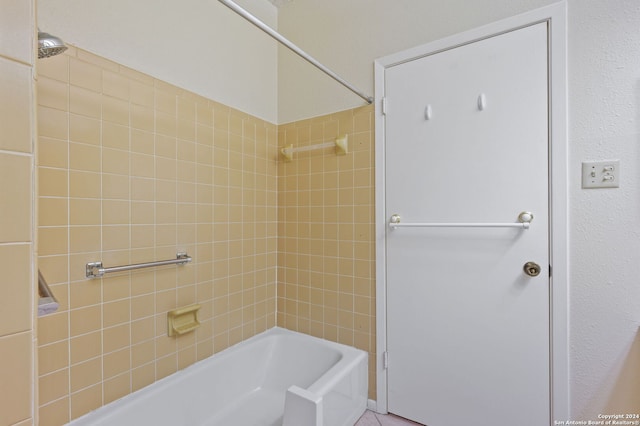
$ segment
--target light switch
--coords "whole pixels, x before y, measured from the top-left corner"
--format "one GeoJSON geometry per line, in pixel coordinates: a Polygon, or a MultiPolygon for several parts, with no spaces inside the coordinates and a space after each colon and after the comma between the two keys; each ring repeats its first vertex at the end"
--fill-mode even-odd
{"type": "Polygon", "coordinates": [[[620,160],[607,160],[609,161],[587,162],[582,162],[582,188],[615,188],[619,187],[620,173],[620,160]]]}

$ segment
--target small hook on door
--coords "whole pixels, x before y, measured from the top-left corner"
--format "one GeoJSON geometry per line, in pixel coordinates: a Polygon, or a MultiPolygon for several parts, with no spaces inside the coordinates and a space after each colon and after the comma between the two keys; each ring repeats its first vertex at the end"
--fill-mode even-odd
{"type": "Polygon", "coordinates": [[[428,104],[425,108],[424,112],[424,116],[425,120],[430,120],[432,117],[432,108],[431,104],[428,104]]]}
{"type": "Polygon", "coordinates": [[[484,111],[486,107],[486,95],[483,93],[479,95],[477,101],[477,106],[479,111],[484,111]]]}

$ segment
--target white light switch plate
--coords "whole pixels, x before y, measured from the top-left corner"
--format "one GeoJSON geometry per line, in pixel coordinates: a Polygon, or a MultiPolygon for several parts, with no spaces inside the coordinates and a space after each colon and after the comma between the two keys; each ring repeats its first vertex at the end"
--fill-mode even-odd
{"type": "Polygon", "coordinates": [[[582,163],[582,188],[615,188],[619,187],[620,175],[620,160],[607,160],[609,161],[585,162],[582,163]]]}

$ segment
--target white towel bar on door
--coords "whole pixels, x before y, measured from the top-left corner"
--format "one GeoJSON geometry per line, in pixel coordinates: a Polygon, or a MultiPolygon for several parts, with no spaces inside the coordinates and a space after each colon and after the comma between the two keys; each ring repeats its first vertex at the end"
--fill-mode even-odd
{"type": "Polygon", "coordinates": [[[102,262],[92,262],[86,264],[86,278],[98,278],[103,276],[107,273],[120,272],[145,268],[159,266],[178,264],[183,264],[191,262],[192,258],[186,253],[177,253],[176,259],[167,260],[150,262],[119,266],[104,268],[102,262]]]}
{"type": "Polygon", "coordinates": [[[408,228],[420,227],[441,228],[457,227],[460,228],[512,228],[529,229],[530,223],[533,219],[533,214],[529,212],[521,212],[518,217],[519,223],[401,223],[401,217],[397,214],[392,215],[389,222],[389,227],[393,229],[405,227],[408,228]]]}

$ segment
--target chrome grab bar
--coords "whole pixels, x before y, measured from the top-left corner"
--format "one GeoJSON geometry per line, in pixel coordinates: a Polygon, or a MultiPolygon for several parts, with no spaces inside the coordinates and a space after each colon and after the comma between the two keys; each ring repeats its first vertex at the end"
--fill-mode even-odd
{"type": "Polygon", "coordinates": [[[188,263],[192,261],[192,257],[185,253],[180,252],[176,254],[176,259],[141,263],[104,268],[102,262],[91,262],[86,264],[86,278],[99,278],[108,273],[120,272],[158,266],[177,264],[179,265],[188,263]]]}
{"type": "Polygon", "coordinates": [[[406,228],[420,227],[439,228],[447,228],[451,227],[464,228],[511,228],[530,229],[530,223],[533,219],[533,214],[529,212],[521,212],[518,217],[519,223],[401,223],[401,217],[397,213],[391,216],[388,226],[393,229],[405,227],[406,228]]]}

